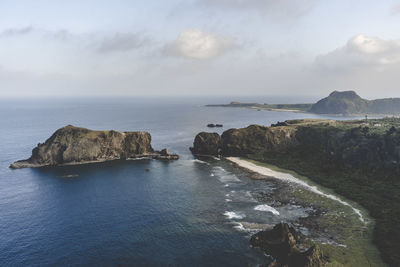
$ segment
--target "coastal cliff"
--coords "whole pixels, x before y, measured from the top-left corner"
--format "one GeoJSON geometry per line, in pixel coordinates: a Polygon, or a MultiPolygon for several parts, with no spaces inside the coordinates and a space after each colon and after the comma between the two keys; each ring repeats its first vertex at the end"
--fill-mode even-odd
{"type": "MultiPolygon", "coordinates": [[[[291,170],[335,191],[339,194],[362,205],[376,221],[373,237],[374,242],[380,251],[384,260],[391,266],[400,266],[400,258],[397,252],[400,248],[398,241],[400,237],[400,229],[398,225],[400,217],[400,119],[392,118],[383,119],[346,121],[320,120],[292,120],[278,123],[269,127],[254,125],[240,129],[231,129],[223,132],[218,148],[212,149],[208,146],[209,151],[218,151],[221,156],[237,156],[274,165],[284,169],[291,170]]],[[[202,143],[194,143],[193,151],[201,150],[202,143]]],[[[203,132],[203,139],[208,139],[203,132]]]]}
{"type": "Polygon", "coordinates": [[[170,155],[166,149],[162,153],[154,150],[151,145],[151,135],[147,132],[131,132],[103,131],[96,131],[69,125],[59,129],[48,139],[44,143],[40,143],[32,150],[32,154],[29,159],[17,161],[10,165],[10,168],[19,168],[78,164],[107,161],[119,159],[125,159],[143,157],[151,157],[159,159],[177,159],[178,155],[170,155]]]}

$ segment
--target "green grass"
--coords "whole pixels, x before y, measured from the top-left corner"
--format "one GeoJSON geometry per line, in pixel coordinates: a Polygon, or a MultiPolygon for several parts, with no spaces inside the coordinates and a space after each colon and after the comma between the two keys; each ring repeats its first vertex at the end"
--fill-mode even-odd
{"type": "MultiPolygon", "coordinates": [[[[329,229],[329,231],[340,235],[340,243],[347,247],[324,244],[320,244],[323,254],[329,257],[330,262],[327,266],[331,267],[336,266],[362,267],[367,266],[385,266],[380,256],[379,252],[373,243],[373,229],[375,225],[375,221],[367,215],[366,211],[355,203],[349,200],[341,198],[354,207],[360,209],[367,224],[360,221],[358,216],[351,208],[336,201],[310,191],[301,187],[296,187],[294,194],[295,197],[307,203],[328,209],[327,213],[318,218],[318,225],[322,228],[329,229]]],[[[305,176],[299,174],[294,171],[283,169],[267,163],[253,160],[248,160],[256,164],[277,171],[287,173],[311,185],[317,185],[305,176]]],[[[318,186],[321,191],[328,194],[335,194],[331,189],[318,186]]]]}

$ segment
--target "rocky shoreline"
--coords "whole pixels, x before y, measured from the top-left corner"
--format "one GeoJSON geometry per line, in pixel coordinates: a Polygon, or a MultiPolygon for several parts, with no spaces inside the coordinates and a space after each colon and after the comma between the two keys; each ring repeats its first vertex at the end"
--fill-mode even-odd
{"type": "MultiPolygon", "coordinates": [[[[255,164],[274,169],[284,168],[283,172],[291,173],[329,189],[327,194],[320,194],[315,186],[307,188],[289,185],[291,179],[282,178],[282,183],[290,186],[278,186],[273,194],[259,194],[257,199],[272,207],[290,202],[303,207],[310,207],[309,216],[292,222],[297,230],[307,229],[309,241],[318,243],[330,263],[334,263],[334,266],[385,266],[383,259],[392,267],[399,260],[395,249],[399,246],[393,237],[399,235],[396,226],[398,196],[397,185],[398,185],[400,136],[400,120],[395,118],[347,121],[319,120],[291,120],[268,127],[253,125],[240,129],[229,129],[222,134],[201,132],[195,137],[192,154],[228,157],[241,157],[255,164]],[[362,214],[355,206],[355,202],[362,205],[366,209],[373,219],[362,214]],[[334,195],[344,196],[352,202],[342,200],[334,195]],[[393,200],[388,199],[388,194],[393,200]]],[[[270,179],[264,175],[251,173],[251,178],[270,179]]]]}
{"type": "MultiPolygon", "coordinates": [[[[319,196],[300,185],[292,182],[281,180],[272,176],[268,176],[242,167],[234,163],[238,167],[248,172],[249,179],[265,180],[273,184],[273,190],[266,192],[260,191],[251,195],[259,202],[266,204],[274,208],[278,208],[289,204],[308,209],[306,217],[301,217],[293,221],[285,221],[301,238],[296,240],[297,245],[296,252],[301,254],[294,256],[292,250],[282,249],[287,254],[281,254],[277,257],[274,253],[256,244],[261,243],[269,242],[262,233],[266,231],[271,231],[271,226],[265,228],[252,236],[250,243],[252,247],[260,247],[267,254],[273,257],[274,261],[268,266],[325,266],[327,263],[336,264],[335,266],[349,266],[336,261],[332,255],[338,251],[349,255],[353,252],[347,248],[346,239],[350,238],[349,232],[359,231],[365,235],[371,229],[367,225],[359,220],[357,215],[348,207],[331,199],[327,199],[323,196],[319,196]],[[314,265],[306,265],[304,259],[300,260],[302,254],[309,255],[305,252],[313,248],[317,248],[318,253],[318,257],[314,254],[313,259],[315,260],[314,265]],[[332,227],[327,223],[333,219],[342,223],[336,227],[332,227]],[[296,262],[303,262],[305,265],[290,263],[286,262],[292,257],[297,258],[296,262]],[[255,236],[259,239],[254,243],[255,236]],[[309,196],[316,196],[316,198],[309,198],[309,196]],[[278,259],[279,257],[284,259],[283,261],[278,259]]],[[[247,229],[246,224],[243,229],[247,229]]]]}
{"type": "Polygon", "coordinates": [[[154,150],[151,145],[151,135],[147,132],[131,132],[103,131],[96,131],[69,125],[59,129],[48,139],[43,144],[39,143],[32,151],[31,157],[25,160],[20,160],[11,164],[10,168],[16,169],[23,168],[32,168],[49,166],[77,165],[81,164],[96,163],[117,160],[126,160],[142,158],[146,158],[160,160],[175,160],[179,159],[179,155],[169,153],[168,149],[164,149],[160,151],[154,150]]]}

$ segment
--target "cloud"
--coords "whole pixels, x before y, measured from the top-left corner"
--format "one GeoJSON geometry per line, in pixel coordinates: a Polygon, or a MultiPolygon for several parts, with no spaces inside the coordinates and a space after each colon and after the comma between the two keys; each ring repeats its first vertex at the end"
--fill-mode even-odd
{"type": "Polygon", "coordinates": [[[19,35],[23,35],[32,33],[34,30],[35,29],[31,26],[26,26],[28,27],[16,28],[10,28],[6,29],[2,32],[0,33],[0,37],[10,37],[19,35]]]}
{"type": "Polygon", "coordinates": [[[390,11],[391,15],[396,15],[400,14],[400,4],[396,4],[398,5],[393,6],[390,11]]]}
{"type": "Polygon", "coordinates": [[[351,38],[347,43],[347,44],[327,54],[318,56],[316,62],[318,68],[340,71],[358,70],[364,68],[375,68],[381,70],[388,66],[396,63],[400,63],[400,40],[384,40],[377,37],[366,36],[361,34],[351,38]]]}
{"type": "Polygon", "coordinates": [[[218,36],[213,33],[209,33],[198,29],[189,29],[181,32],[177,38],[172,44],[168,45],[166,49],[167,53],[171,55],[194,59],[208,59],[215,58],[223,54],[235,46],[235,42],[233,38],[228,37],[224,37],[218,36]]]}
{"type": "Polygon", "coordinates": [[[314,7],[318,0],[197,0],[197,5],[208,8],[220,8],[224,10],[235,10],[239,11],[248,10],[254,11],[262,15],[267,15],[278,18],[287,18],[291,19],[300,17],[304,15],[310,11],[314,7]]]}
{"type": "Polygon", "coordinates": [[[131,50],[139,48],[144,46],[150,42],[150,40],[141,36],[140,34],[134,33],[116,33],[112,36],[107,36],[102,39],[98,44],[98,51],[102,53],[106,53],[119,51],[122,52],[131,50]]]}

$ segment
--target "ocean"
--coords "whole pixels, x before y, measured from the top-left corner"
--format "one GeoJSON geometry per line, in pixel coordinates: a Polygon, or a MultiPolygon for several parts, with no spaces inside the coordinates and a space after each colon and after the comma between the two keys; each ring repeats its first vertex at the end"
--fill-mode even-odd
{"type": "MultiPolygon", "coordinates": [[[[0,103],[0,266],[255,266],[269,261],[261,252],[249,246],[250,231],[243,228],[245,224],[258,224],[271,225],[283,221],[290,221],[306,215],[307,210],[295,206],[287,205],[275,209],[264,203],[259,203],[254,196],[258,192],[269,193],[273,188],[270,182],[250,179],[249,174],[226,161],[214,159],[194,159],[189,150],[196,134],[202,131],[215,131],[220,133],[230,128],[244,127],[253,124],[267,125],[289,119],[327,117],[309,114],[229,108],[205,107],[207,103],[227,103],[232,99],[182,98],[114,98],[70,99],[2,99],[0,103]],[[149,160],[105,162],[85,165],[12,170],[8,168],[12,162],[30,157],[32,149],[40,142],[44,142],[57,129],[68,124],[97,130],[148,131],[152,136],[152,144],[155,149],[167,148],[172,152],[180,154],[180,160],[168,162],[149,160]],[[225,127],[210,129],[205,126],[209,123],[222,123],[225,127]]],[[[267,102],[271,99],[256,98],[254,102],[267,102]]]]}

